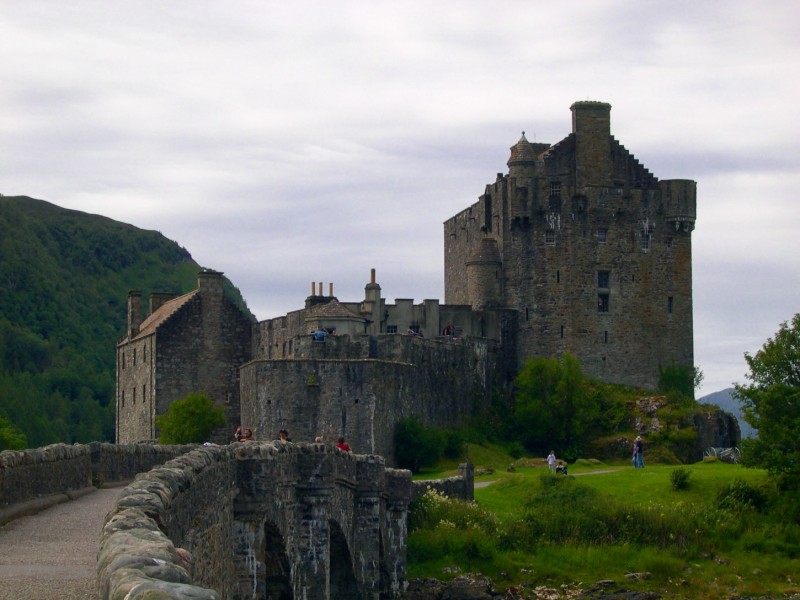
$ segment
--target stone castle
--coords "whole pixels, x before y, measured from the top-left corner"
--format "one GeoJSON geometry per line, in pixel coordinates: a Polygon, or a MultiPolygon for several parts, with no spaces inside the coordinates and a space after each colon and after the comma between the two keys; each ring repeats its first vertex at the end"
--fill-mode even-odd
{"type": "MultiPolygon", "coordinates": [[[[487,407],[493,391],[506,389],[527,357],[576,356],[588,376],[610,382],[655,389],[660,367],[674,364],[693,368],[691,238],[696,216],[696,182],[688,180],[659,180],[610,134],[610,104],[583,100],[572,105],[572,133],[556,144],[530,143],[524,134],[511,149],[507,174],[499,173],[475,203],[444,222],[445,300],[386,302],[372,270],[362,299],[346,303],[313,282],[304,307],[281,317],[255,322],[222,293],[222,273],[200,272],[197,289],[177,298],[153,294],[143,320],[141,293],[129,293],[127,335],[117,346],[117,442],[124,443],[157,438],[155,417],[165,412],[173,400],[202,389],[225,409],[228,422],[252,428],[257,439],[272,439],[279,428],[288,428],[294,441],[331,440],[343,434],[357,452],[385,455],[391,465],[394,425],[404,417],[417,416],[430,426],[451,426],[487,407]],[[323,330],[329,334],[317,341],[309,333],[323,330]]],[[[229,441],[230,431],[219,431],[214,441],[229,441]]]]}

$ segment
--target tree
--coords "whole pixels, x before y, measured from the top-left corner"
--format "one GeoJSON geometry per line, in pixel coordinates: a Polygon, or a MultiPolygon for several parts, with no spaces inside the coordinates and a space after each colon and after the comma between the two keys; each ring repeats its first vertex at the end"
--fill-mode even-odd
{"type": "Polygon", "coordinates": [[[192,392],[185,397],[173,402],[166,413],[157,417],[155,421],[160,430],[159,444],[178,444],[199,443],[207,440],[213,430],[227,425],[223,407],[215,407],[211,399],[206,396],[205,392],[192,392]]]}
{"type": "Polygon", "coordinates": [[[557,449],[560,455],[567,459],[576,458],[584,444],[586,436],[598,419],[597,403],[593,402],[577,358],[568,353],[559,358],[532,358],[527,361],[515,380],[517,390],[514,414],[519,438],[529,451],[547,452],[551,449],[557,449]]]}
{"type": "Polygon", "coordinates": [[[394,438],[395,446],[395,458],[399,467],[411,470],[416,473],[422,468],[435,466],[442,455],[445,445],[443,433],[435,429],[426,427],[417,416],[400,420],[396,425],[394,438]]]}
{"type": "Polygon", "coordinates": [[[800,475],[800,379],[800,312],[789,322],[784,322],[773,338],[769,338],[760,350],[753,356],[748,353],[744,355],[750,371],[746,376],[750,383],[742,385],[736,384],[734,393],[741,403],[745,421],[758,430],[758,438],[743,441],[743,462],[748,465],[766,468],[773,474],[800,475]]]}
{"type": "Polygon", "coordinates": [[[664,394],[669,395],[676,393],[688,400],[695,400],[695,390],[701,385],[703,378],[703,374],[701,370],[677,364],[673,360],[671,364],[665,367],[659,366],[659,372],[658,391],[664,394]]]}
{"type": "Polygon", "coordinates": [[[27,448],[27,439],[23,432],[12,423],[4,415],[0,414],[0,451],[5,450],[18,450],[27,448]]]}

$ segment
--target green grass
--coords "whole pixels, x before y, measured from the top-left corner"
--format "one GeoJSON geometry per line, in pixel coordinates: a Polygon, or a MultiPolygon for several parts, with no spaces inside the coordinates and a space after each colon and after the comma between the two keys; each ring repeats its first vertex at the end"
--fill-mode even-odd
{"type": "Polygon", "coordinates": [[[712,598],[800,593],[800,524],[783,522],[781,513],[734,504],[721,509],[718,496],[723,489],[754,490],[774,498],[775,493],[765,471],[717,462],[686,465],[691,472],[686,489],[675,489],[671,481],[676,465],[649,465],[639,471],[626,464],[604,464],[597,461],[581,461],[569,467],[570,477],[551,479],[541,458],[513,460],[496,447],[468,448],[477,470],[494,469],[493,473],[475,478],[493,482],[475,490],[477,517],[440,502],[427,526],[410,530],[408,576],[448,578],[454,570],[482,572],[493,579],[498,587],[523,584],[557,588],[566,583],[587,589],[596,581],[612,579],[616,589],[658,592],[672,598],[712,598]],[[629,574],[646,573],[646,578],[632,579],[629,574]]]}

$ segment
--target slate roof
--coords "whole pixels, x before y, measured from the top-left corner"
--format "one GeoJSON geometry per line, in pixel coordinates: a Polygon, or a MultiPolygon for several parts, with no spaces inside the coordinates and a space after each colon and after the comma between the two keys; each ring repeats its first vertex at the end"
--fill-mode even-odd
{"type": "Polygon", "coordinates": [[[324,304],[319,304],[310,308],[306,315],[306,319],[313,318],[321,318],[355,320],[364,321],[364,318],[356,314],[341,304],[336,298],[324,304]]]}
{"type": "MultiPolygon", "coordinates": [[[[166,302],[144,320],[139,327],[139,332],[132,338],[135,339],[149,335],[155,332],[158,327],[199,293],[198,289],[173,299],[166,302]]],[[[122,342],[128,342],[132,340],[127,338],[122,342]]]]}

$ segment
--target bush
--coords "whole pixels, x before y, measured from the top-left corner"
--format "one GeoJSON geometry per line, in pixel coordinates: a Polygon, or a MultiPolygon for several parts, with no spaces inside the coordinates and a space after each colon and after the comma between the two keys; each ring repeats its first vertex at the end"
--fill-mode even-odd
{"type": "Polygon", "coordinates": [[[674,490],[684,490],[688,488],[690,482],[691,470],[685,467],[680,467],[671,471],[670,476],[670,482],[674,490]]]}
{"type": "Polygon", "coordinates": [[[767,504],[768,497],[766,493],[741,479],[737,478],[731,482],[726,484],[718,491],[717,498],[717,504],[720,509],[726,510],[739,511],[749,509],[753,509],[759,512],[763,511],[767,504]]]}
{"type": "Polygon", "coordinates": [[[395,458],[400,468],[409,469],[417,474],[423,467],[434,467],[442,455],[445,445],[445,440],[443,432],[426,427],[417,416],[399,420],[396,426],[394,438],[395,448],[395,458]]]}
{"type": "Polygon", "coordinates": [[[155,419],[156,424],[160,429],[159,444],[187,444],[207,441],[213,430],[227,425],[223,407],[215,407],[212,400],[206,396],[205,392],[192,392],[185,397],[175,401],[170,405],[168,411],[155,419]]]}

